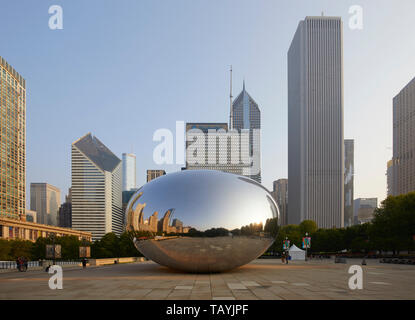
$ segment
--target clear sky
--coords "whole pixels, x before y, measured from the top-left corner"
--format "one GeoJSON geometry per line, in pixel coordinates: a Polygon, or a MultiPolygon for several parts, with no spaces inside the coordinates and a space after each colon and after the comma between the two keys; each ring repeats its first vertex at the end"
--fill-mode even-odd
{"type": "MultiPolygon", "coordinates": [[[[234,97],[240,92],[244,78],[247,90],[259,105],[262,113],[262,167],[263,185],[272,188],[272,181],[287,176],[287,51],[299,21],[308,15],[324,15],[342,16],[344,23],[344,54],[345,138],[355,139],[355,197],[377,197],[383,199],[386,193],[386,162],[392,157],[392,99],[415,75],[415,42],[413,20],[415,12],[415,0],[370,0],[364,1],[302,0],[283,1],[271,0],[119,0],[70,0],[63,1],[3,0],[1,5],[0,36],[0,54],[27,80],[27,182],[47,182],[61,188],[63,198],[70,184],[70,153],[71,143],[88,132],[92,132],[120,158],[123,152],[134,152],[137,156],[137,179],[139,186],[145,182],[145,169],[161,168],[153,163],[153,150],[157,143],[152,141],[153,132],[160,128],[174,129],[176,120],[196,122],[227,122],[229,117],[229,64],[234,68],[234,97]],[[349,6],[357,4],[363,6],[364,30],[349,30],[349,6]],[[56,4],[63,7],[63,30],[50,30],[48,8],[56,4]]],[[[179,165],[162,166],[168,172],[179,170],[179,165]]]]}

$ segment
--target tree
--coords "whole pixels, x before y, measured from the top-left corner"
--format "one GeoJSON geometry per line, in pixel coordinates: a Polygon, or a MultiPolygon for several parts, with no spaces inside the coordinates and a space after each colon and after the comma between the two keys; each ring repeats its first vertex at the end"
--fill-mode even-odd
{"type": "Polygon", "coordinates": [[[64,236],[56,239],[55,243],[60,244],[61,246],[61,253],[62,259],[78,259],[79,257],[79,248],[81,245],[81,241],[75,236],[64,236]]]}
{"type": "Polygon", "coordinates": [[[37,260],[40,259],[45,259],[46,257],[46,244],[49,244],[49,239],[47,238],[41,237],[37,239],[32,248],[32,257],[37,260]]]}
{"type": "Polygon", "coordinates": [[[405,195],[394,196],[390,196],[382,202],[381,207],[375,210],[375,217],[372,222],[372,225],[370,229],[370,239],[373,246],[380,250],[391,250],[398,253],[402,250],[407,250],[409,251],[414,249],[414,242],[413,237],[415,234],[415,192],[412,192],[405,195]]]}
{"type": "Polygon", "coordinates": [[[311,236],[312,234],[316,232],[318,228],[316,222],[315,222],[312,220],[305,220],[301,222],[299,226],[301,235],[305,235],[307,233],[311,236]]]}
{"type": "Polygon", "coordinates": [[[275,238],[278,234],[279,230],[278,222],[278,218],[269,218],[271,219],[267,219],[264,228],[264,232],[268,233],[273,237],[275,238]]]}
{"type": "Polygon", "coordinates": [[[131,257],[142,256],[142,254],[138,251],[133,242],[133,237],[138,235],[137,234],[130,232],[125,232],[120,235],[119,245],[120,249],[120,257],[131,257]]]}
{"type": "Polygon", "coordinates": [[[24,257],[31,261],[32,257],[32,253],[33,243],[29,241],[25,240],[21,240],[17,239],[18,240],[14,240],[11,244],[10,253],[10,257],[14,260],[19,257],[24,257]]]}
{"type": "Polygon", "coordinates": [[[0,239],[0,260],[6,261],[11,260],[12,260],[12,258],[10,254],[11,248],[11,241],[0,239]]]}

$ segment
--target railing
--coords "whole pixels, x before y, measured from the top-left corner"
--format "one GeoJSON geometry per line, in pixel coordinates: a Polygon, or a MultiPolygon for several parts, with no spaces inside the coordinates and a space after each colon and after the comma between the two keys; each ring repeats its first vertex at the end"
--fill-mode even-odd
{"type": "MultiPolygon", "coordinates": [[[[54,264],[52,260],[42,260],[41,264],[37,261],[28,261],[27,264],[28,269],[31,268],[45,266],[54,264]]],[[[0,269],[17,269],[17,265],[15,261],[0,261],[0,269]]],[[[78,265],[82,262],[79,260],[58,260],[54,262],[57,265],[78,265]]]]}

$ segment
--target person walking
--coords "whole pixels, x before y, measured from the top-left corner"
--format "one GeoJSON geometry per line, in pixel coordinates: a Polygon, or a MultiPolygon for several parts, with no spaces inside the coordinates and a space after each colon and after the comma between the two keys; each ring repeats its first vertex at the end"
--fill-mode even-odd
{"type": "Polygon", "coordinates": [[[20,269],[22,270],[19,270],[23,272],[27,271],[28,266],[28,262],[26,258],[25,257],[21,257],[21,265],[20,269]]]}
{"type": "Polygon", "coordinates": [[[21,271],[21,261],[19,256],[16,260],[16,266],[18,271],[21,271]]]}

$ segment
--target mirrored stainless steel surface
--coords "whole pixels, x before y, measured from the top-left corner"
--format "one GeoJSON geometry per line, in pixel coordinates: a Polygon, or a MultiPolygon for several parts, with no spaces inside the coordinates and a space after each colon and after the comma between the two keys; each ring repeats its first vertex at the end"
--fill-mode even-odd
{"type": "Polygon", "coordinates": [[[126,209],[126,228],[134,234],[134,244],[144,256],[162,265],[189,272],[218,272],[232,269],[252,261],[266,251],[273,242],[275,235],[272,231],[280,214],[277,205],[266,188],[251,179],[233,174],[210,170],[186,170],[159,177],[143,186],[133,195],[126,209]]]}

